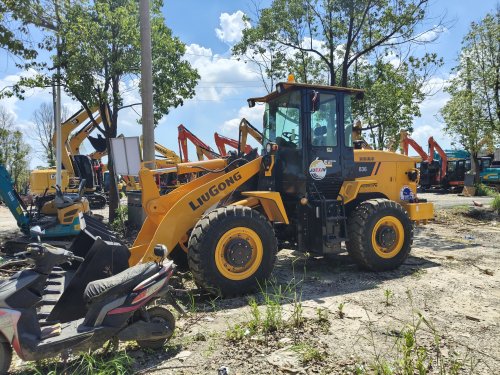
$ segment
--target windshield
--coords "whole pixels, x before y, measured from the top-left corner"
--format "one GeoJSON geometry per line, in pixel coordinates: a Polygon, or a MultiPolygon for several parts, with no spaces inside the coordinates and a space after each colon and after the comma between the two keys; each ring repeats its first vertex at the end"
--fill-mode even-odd
{"type": "Polygon", "coordinates": [[[302,136],[301,126],[300,128],[301,99],[299,91],[295,91],[279,97],[267,103],[264,115],[264,134],[265,142],[275,142],[279,147],[300,148],[302,136]]]}

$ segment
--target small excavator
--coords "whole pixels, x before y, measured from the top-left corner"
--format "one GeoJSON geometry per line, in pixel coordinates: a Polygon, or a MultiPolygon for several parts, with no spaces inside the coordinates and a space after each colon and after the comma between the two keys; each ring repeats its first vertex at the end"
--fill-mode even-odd
{"type": "MultiPolygon", "coordinates": [[[[62,163],[64,169],[62,172],[62,185],[60,188],[66,193],[78,193],[79,184],[81,180],[85,180],[85,196],[88,200],[91,208],[103,208],[106,204],[106,197],[96,191],[96,186],[95,175],[91,159],[86,155],[81,155],[75,152],[79,145],[88,135],[90,130],[94,128],[95,124],[89,123],[83,126],[84,131],[78,132],[79,136],[74,137],[73,144],[75,150],[71,150],[71,143],[70,136],[72,132],[87,121],[89,117],[87,111],[83,108],[61,124],[62,140],[63,138],[62,163]]],[[[45,196],[49,200],[53,198],[55,182],[56,169],[49,168],[33,171],[30,176],[30,186],[32,194],[45,196]]],[[[56,145],[56,134],[54,134],[53,144],[56,145]]],[[[96,113],[97,109],[93,108],[91,112],[96,113]]],[[[96,115],[96,118],[100,119],[100,115],[96,115]]]]}

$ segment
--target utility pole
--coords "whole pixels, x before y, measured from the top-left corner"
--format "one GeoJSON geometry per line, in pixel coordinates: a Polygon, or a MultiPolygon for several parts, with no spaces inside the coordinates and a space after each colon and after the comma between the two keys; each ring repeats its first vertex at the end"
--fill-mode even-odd
{"type": "Polygon", "coordinates": [[[151,28],[150,17],[150,0],[139,0],[140,26],[141,48],[141,73],[142,105],[142,119],[143,141],[143,159],[148,162],[145,167],[154,168],[153,160],[155,160],[154,137],[153,106],[152,68],[151,28]]]}
{"type": "Polygon", "coordinates": [[[54,89],[53,93],[54,101],[54,114],[56,134],[56,184],[63,189],[62,184],[62,148],[61,115],[61,96],[60,73],[61,72],[60,65],[60,56],[61,58],[60,50],[59,19],[59,12],[58,1],[56,0],[55,3],[55,11],[57,19],[58,24],[57,37],[57,65],[56,76],[54,82],[54,89]]]}

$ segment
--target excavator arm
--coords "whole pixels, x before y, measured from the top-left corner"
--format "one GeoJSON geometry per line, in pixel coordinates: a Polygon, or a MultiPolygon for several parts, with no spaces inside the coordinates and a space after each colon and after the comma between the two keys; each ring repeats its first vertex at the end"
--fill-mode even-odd
{"type": "Polygon", "coordinates": [[[178,126],[178,138],[180,157],[183,162],[189,162],[187,142],[189,140],[196,148],[197,157],[200,162],[204,157],[210,160],[215,159],[221,157],[213,149],[202,141],[195,135],[191,132],[182,124],[178,126]]]}
{"type": "MultiPolygon", "coordinates": [[[[239,143],[238,141],[221,135],[216,132],[215,134],[214,132],[214,137],[216,145],[221,156],[226,156],[227,154],[226,148],[225,146],[227,145],[237,150],[241,149],[240,148],[239,143]]],[[[249,145],[244,145],[246,146],[242,147],[244,154],[248,154],[252,151],[252,147],[249,145]]]]}
{"type": "Polygon", "coordinates": [[[432,136],[428,139],[429,151],[429,161],[431,164],[434,159],[434,156],[435,150],[441,158],[441,180],[447,173],[448,157],[444,151],[433,137],[432,136]]]}
{"type": "MultiPolygon", "coordinates": [[[[70,176],[75,176],[75,169],[71,157],[73,154],[68,142],[71,133],[89,118],[88,114],[84,108],[82,108],[68,119],[61,124],[61,136],[63,148],[62,153],[62,162],[63,166],[68,172],[70,176]]],[[[56,147],[57,143],[57,136],[55,132],[52,139],[53,146],[56,147]]],[[[97,111],[97,108],[92,108],[91,110],[93,113],[97,111]]]]}
{"type": "Polygon", "coordinates": [[[422,148],[419,144],[408,135],[406,131],[401,131],[400,137],[402,138],[400,140],[402,153],[407,156],[408,156],[409,146],[413,146],[412,147],[419,155],[422,159],[422,161],[426,161],[429,160],[429,156],[422,148]]]}
{"type": "Polygon", "coordinates": [[[23,202],[18,193],[15,189],[12,183],[11,177],[4,165],[0,164],[0,197],[9,209],[13,215],[16,220],[18,225],[23,231],[29,233],[30,223],[30,219],[26,207],[23,202]]]}
{"type": "Polygon", "coordinates": [[[251,135],[259,144],[263,145],[263,134],[256,128],[252,125],[244,118],[240,121],[239,130],[239,149],[240,153],[244,153],[247,147],[247,141],[248,135],[251,135]]]}

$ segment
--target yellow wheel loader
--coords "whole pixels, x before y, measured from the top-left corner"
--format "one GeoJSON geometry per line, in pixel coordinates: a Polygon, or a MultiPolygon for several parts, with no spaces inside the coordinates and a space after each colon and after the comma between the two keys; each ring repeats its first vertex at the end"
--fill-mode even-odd
{"type": "Polygon", "coordinates": [[[175,166],[153,170],[142,168],[139,173],[142,190],[142,201],[147,217],[130,251],[129,266],[154,259],[154,246],[164,243],[171,252],[179,243],[185,243],[189,267],[198,286],[225,296],[247,293],[268,277],[273,269],[278,249],[290,247],[320,255],[338,252],[344,242],[348,252],[364,268],[374,271],[385,271],[399,267],[410,254],[414,224],[424,223],[433,218],[433,205],[417,198],[419,172],[412,158],[391,152],[354,149],[351,101],[363,96],[363,91],[349,88],[290,83],[278,83],[275,91],[263,97],[248,99],[251,108],[257,103],[265,104],[262,138],[262,156],[242,155],[196,162],[179,163],[175,166]],[[164,195],[160,195],[154,179],[156,174],[175,173],[179,175],[204,172],[201,176],[164,195]]]}

